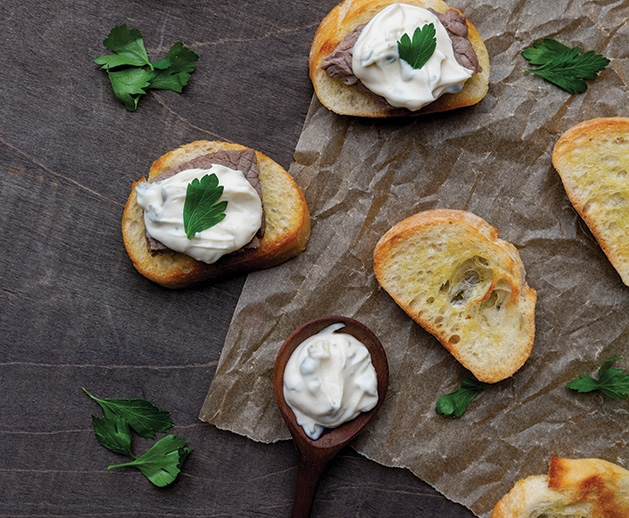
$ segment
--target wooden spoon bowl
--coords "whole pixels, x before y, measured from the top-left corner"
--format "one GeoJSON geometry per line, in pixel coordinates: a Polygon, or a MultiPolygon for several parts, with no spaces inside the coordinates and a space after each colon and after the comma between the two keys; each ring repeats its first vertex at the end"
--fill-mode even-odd
{"type": "Polygon", "coordinates": [[[365,326],[352,318],[337,316],[328,316],[313,320],[301,326],[288,337],[279,351],[274,368],[274,391],[277,403],[292,436],[298,453],[298,481],[292,513],[293,518],[309,516],[319,480],[325,468],[331,459],[346,445],[359,434],[362,429],[371,421],[382,404],[387,390],[389,374],[388,363],[384,349],[376,336],[365,326]],[[334,323],[342,323],[346,325],[338,332],[352,335],[366,346],[370,353],[372,363],[375,369],[377,378],[378,402],[372,410],[361,413],[358,417],[335,428],[325,430],[317,440],[310,439],[298,423],[292,410],[285,400],[283,388],[284,370],[291,355],[302,342],[334,323]]]}

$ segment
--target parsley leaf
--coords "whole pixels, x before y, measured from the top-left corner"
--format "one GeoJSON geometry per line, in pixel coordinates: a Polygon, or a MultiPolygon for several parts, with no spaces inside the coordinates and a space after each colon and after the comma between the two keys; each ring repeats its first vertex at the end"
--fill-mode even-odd
{"type": "Polygon", "coordinates": [[[441,396],[437,402],[436,407],[436,412],[444,416],[453,416],[457,418],[461,417],[471,402],[483,389],[483,385],[479,382],[471,378],[466,377],[463,381],[460,388],[453,392],[441,396]]]}
{"type": "Polygon", "coordinates": [[[115,469],[125,467],[134,467],[138,469],[156,486],[163,487],[173,482],[181,471],[181,467],[184,461],[192,450],[184,439],[171,435],[167,435],[154,444],[151,448],[140,457],[126,463],[114,464],[107,467],[107,470],[115,469]]]}
{"type": "Polygon", "coordinates": [[[612,363],[621,359],[619,356],[613,356],[604,363],[599,370],[599,379],[597,380],[588,375],[582,374],[577,378],[566,384],[566,388],[582,393],[592,392],[598,390],[609,397],[618,400],[625,400],[627,395],[629,395],[629,374],[625,374],[623,369],[610,367],[612,363]]]}
{"type": "Polygon", "coordinates": [[[147,65],[152,68],[140,31],[137,29],[128,29],[124,23],[123,25],[112,28],[107,38],[103,42],[104,46],[116,54],[110,55],[104,55],[95,59],[96,63],[103,66],[103,68],[112,68],[124,65],[141,66],[147,65]]]}
{"type": "Polygon", "coordinates": [[[115,97],[124,104],[128,111],[135,111],[140,98],[146,91],[150,84],[151,72],[142,68],[128,68],[118,71],[107,70],[108,76],[114,92],[115,97]]]}
{"type": "Polygon", "coordinates": [[[100,405],[104,412],[106,417],[111,419],[118,418],[126,420],[131,428],[141,436],[147,438],[155,438],[155,432],[163,432],[172,427],[173,425],[169,412],[159,409],[152,403],[143,399],[136,398],[124,399],[100,399],[92,395],[84,387],[83,390],[89,397],[100,405]]]}
{"type": "Polygon", "coordinates": [[[527,59],[531,65],[543,65],[559,56],[570,49],[569,47],[551,38],[545,38],[542,43],[538,42],[535,42],[532,47],[528,48],[521,52],[521,55],[527,59]]]}
{"type": "Polygon", "coordinates": [[[127,421],[124,419],[116,416],[106,417],[99,417],[92,415],[92,421],[94,430],[98,441],[101,445],[115,453],[131,456],[131,433],[127,421]]]}
{"type": "Polygon", "coordinates": [[[177,42],[170,49],[164,59],[153,63],[154,70],[150,82],[150,88],[170,90],[181,93],[183,88],[188,82],[191,74],[195,69],[194,62],[198,59],[198,55],[186,48],[181,42],[177,42]]]}
{"type": "Polygon", "coordinates": [[[100,399],[90,394],[84,387],[83,392],[100,405],[106,415],[102,418],[92,415],[92,422],[98,442],[103,446],[114,452],[132,457],[132,461],[108,466],[108,470],[129,466],[138,468],[153,484],[159,487],[165,486],[173,482],[180,472],[183,462],[192,451],[185,440],[172,435],[167,435],[155,443],[148,451],[138,458],[134,458],[131,449],[132,438],[130,427],[143,437],[154,438],[157,431],[164,431],[173,426],[169,413],[159,409],[148,401],[136,398],[132,399],[100,399]]]}
{"type": "Polygon", "coordinates": [[[435,51],[437,43],[436,36],[436,32],[434,24],[430,23],[425,25],[421,28],[417,27],[413,33],[412,40],[406,33],[402,35],[401,39],[397,42],[399,57],[411,65],[415,69],[421,69],[428,61],[435,51]]]}
{"type": "Polygon", "coordinates": [[[169,50],[166,56],[153,64],[149,59],[140,31],[136,29],[128,29],[125,24],[112,29],[107,37],[103,42],[106,47],[116,53],[97,57],[94,61],[106,70],[116,98],[125,105],[126,109],[130,111],[136,111],[140,97],[145,95],[147,89],[156,89],[169,90],[181,93],[195,69],[195,62],[200,58],[197,54],[187,48],[180,42],[176,42],[169,50]]]}
{"type": "Polygon", "coordinates": [[[599,72],[606,68],[611,61],[603,56],[592,51],[585,52],[580,54],[580,47],[569,47],[551,38],[546,38],[541,42],[537,42],[520,53],[532,65],[540,66],[535,69],[527,69],[526,72],[538,75],[573,95],[577,93],[582,93],[586,91],[587,85],[584,80],[597,78],[599,72]]]}
{"type": "Polygon", "coordinates": [[[218,177],[213,173],[203,176],[200,180],[195,178],[187,187],[183,217],[185,231],[188,239],[192,239],[198,231],[200,232],[217,224],[225,218],[225,210],[227,206],[227,201],[219,201],[224,189],[218,182],[218,177]]]}

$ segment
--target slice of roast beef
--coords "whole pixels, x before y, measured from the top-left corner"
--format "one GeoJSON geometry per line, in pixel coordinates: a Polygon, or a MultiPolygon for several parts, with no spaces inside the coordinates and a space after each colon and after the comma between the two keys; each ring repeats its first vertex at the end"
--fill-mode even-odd
{"type": "Polygon", "coordinates": [[[453,9],[449,9],[444,13],[439,13],[430,8],[428,10],[436,16],[444,26],[453,44],[454,55],[459,65],[469,70],[472,70],[474,75],[482,72],[482,68],[479,63],[477,56],[468,37],[469,32],[466,20],[460,13],[453,9]]]}
{"type": "MultiPolygon", "coordinates": [[[[373,93],[354,75],[352,67],[353,48],[366,24],[358,26],[341,41],[332,53],[325,57],[321,66],[330,77],[341,81],[368,95],[378,102],[383,106],[389,106],[388,102],[383,97],[373,93]]],[[[468,38],[468,30],[466,19],[456,10],[450,9],[443,13],[439,13],[431,9],[427,9],[437,17],[444,26],[452,42],[454,55],[458,63],[465,68],[472,70],[474,75],[483,71],[475,52],[468,38]]]]}
{"type": "MultiPolygon", "coordinates": [[[[213,153],[198,156],[185,163],[180,164],[162,173],[149,182],[161,181],[171,177],[180,172],[191,169],[209,169],[214,165],[221,165],[231,169],[241,171],[256,191],[262,201],[262,191],[259,176],[260,172],[257,162],[255,151],[250,148],[243,150],[223,150],[213,153]]],[[[263,237],[266,225],[264,212],[263,210],[262,217],[261,227],[251,241],[242,248],[245,249],[254,249],[259,247],[259,238],[263,237]]],[[[150,252],[155,254],[169,249],[166,246],[146,233],[150,252]]]]}

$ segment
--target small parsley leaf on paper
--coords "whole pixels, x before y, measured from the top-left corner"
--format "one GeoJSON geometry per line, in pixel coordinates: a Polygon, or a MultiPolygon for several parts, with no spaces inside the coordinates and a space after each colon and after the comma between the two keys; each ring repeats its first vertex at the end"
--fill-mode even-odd
{"type": "Polygon", "coordinates": [[[183,216],[184,228],[188,239],[192,239],[198,231],[200,232],[217,224],[225,218],[225,212],[227,205],[227,200],[219,201],[224,189],[219,183],[217,175],[213,173],[203,176],[200,180],[195,178],[187,187],[183,216]]]}
{"type": "Polygon", "coordinates": [[[95,434],[98,441],[101,445],[113,452],[124,455],[132,456],[131,449],[131,442],[132,438],[128,423],[125,419],[116,416],[106,417],[100,417],[92,415],[92,421],[95,434]]]}
{"type": "Polygon", "coordinates": [[[621,359],[619,356],[613,356],[604,363],[599,370],[599,379],[597,380],[588,375],[582,374],[577,378],[566,384],[566,388],[582,393],[592,392],[598,390],[609,397],[618,400],[625,400],[629,394],[629,374],[625,374],[622,368],[611,368],[612,363],[621,359]]]}
{"type": "Polygon", "coordinates": [[[187,446],[187,441],[173,435],[167,435],[154,444],[150,449],[141,456],[131,461],[123,463],[107,466],[107,470],[115,469],[125,467],[134,467],[140,470],[144,476],[150,480],[155,486],[162,487],[166,486],[174,481],[181,470],[181,467],[184,461],[191,452],[191,448],[187,446]]]}
{"type": "Polygon", "coordinates": [[[107,72],[116,98],[123,103],[128,111],[136,111],[140,97],[144,95],[148,89],[170,90],[180,93],[188,83],[199,56],[179,42],[174,43],[164,58],[152,64],[149,58],[140,31],[136,29],[128,29],[125,24],[113,28],[103,43],[113,54],[100,56],[93,61],[107,72]]]}
{"type": "Polygon", "coordinates": [[[437,43],[436,36],[436,32],[434,24],[428,23],[421,28],[417,27],[413,33],[412,40],[406,33],[402,35],[401,39],[397,42],[399,57],[411,65],[415,69],[421,69],[428,61],[435,51],[437,43]]]}
{"type": "Polygon", "coordinates": [[[520,54],[528,60],[531,65],[544,65],[548,62],[558,58],[565,52],[570,50],[571,48],[551,38],[546,38],[541,42],[535,42],[532,47],[526,49],[520,54]]]}
{"type": "Polygon", "coordinates": [[[569,47],[551,38],[546,38],[541,42],[537,42],[520,53],[532,65],[538,66],[538,68],[525,70],[529,73],[536,74],[571,94],[582,93],[588,89],[585,79],[593,79],[597,77],[599,72],[606,68],[611,61],[603,56],[592,51],[581,53],[579,47],[569,47]]]}
{"type": "Polygon", "coordinates": [[[461,417],[471,402],[483,389],[483,385],[479,382],[467,376],[463,381],[460,388],[453,392],[444,395],[439,398],[436,405],[436,412],[446,417],[453,416],[457,418],[461,417]]]}
{"type": "Polygon", "coordinates": [[[100,405],[104,412],[106,417],[112,418],[116,417],[126,420],[131,428],[142,437],[149,438],[154,438],[156,432],[163,432],[172,427],[173,422],[168,411],[161,410],[152,403],[143,399],[138,398],[116,399],[100,399],[92,395],[84,387],[83,390],[89,397],[100,405]]]}

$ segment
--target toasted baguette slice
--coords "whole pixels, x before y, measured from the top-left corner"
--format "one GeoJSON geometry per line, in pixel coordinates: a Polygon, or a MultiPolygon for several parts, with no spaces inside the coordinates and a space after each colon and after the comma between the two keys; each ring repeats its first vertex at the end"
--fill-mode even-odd
{"type": "Polygon", "coordinates": [[[373,267],[378,282],[410,317],[438,339],[449,352],[481,382],[494,383],[513,375],[526,361],[532,350],[535,329],[534,318],[536,292],[526,284],[524,267],[518,251],[514,246],[498,237],[498,231],[475,214],[458,210],[436,209],[418,213],[400,222],[383,235],[375,247],[373,267]]]}
{"type": "MultiPolygon", "coordinates": [[[[277,265],[304,251],[310,235],[310,220],[308,208],[302,192],[292,178],[282,167],[265,155],[256,150],[266,224],[264,236],[260,240],[259,248],[240,251],[224,256],[212,265],[200,262],[184,254],[169,250],[153,254],[149,250],[146,237],[143,211],[137,203],[135,187],[143,178],[134,184],[124,209],[122,220],[122,230],[124,245],[136,269],[147,278],[167,288],[183,288],[207,281],[213,281],[277,265]]],[[[148,174],[149,180],[178,165],[185,163],[198,156],[225,150],[244,150],[245,146],[217,141],[195,141],[167,153],[153,163],[148,174]]]]}
{"type": "MultiPolygon", "coordinates": [[[[329,77],[321,66],[324,58],[330,54],[345,37],[359,25],[367,23],[380,11],[396,2],[392,0],[345,0],[332,9],[319,26],[315,34],[309,56],[309,71],[316,95],[324,106],[337,114],[377,118],[407,115],[413,113],[419,114],[445,111],[473,105],[479,102],[486,94],[489,86],[490,68],[488,52],[480,35],[471,22],[467,20],[468,36],[483,71],[468,80],[461,91],[455,94],[444,94],[435,101],[416,112],[398,108],[384,106],[368,95],[340,81],[329,77]]],[[[441,0],[406,0],[402,3],[418,6],[426,9],[431,8],[438,13],[445,13],[450,7],[441,0]]]]}
{"type": "Polygon", "coordinates": [[[496,505],[490,518],[617,518],[629,516],[629,471],[613,463],[596,458],[582,459],[568,459],[552,456],[548,475],[534,475],[518,481],[514,486],[496,505]]]}
{"type": "Polygon", "coordinates": [[[565,132],[555,145],[552,157],[553,164],[560,176],[569,199],[577,212],[586,223],[611,263],[618,272],[624,284],[629,286],[629,118],[615,117],[593,119],[577,124],[565,132]]]}

